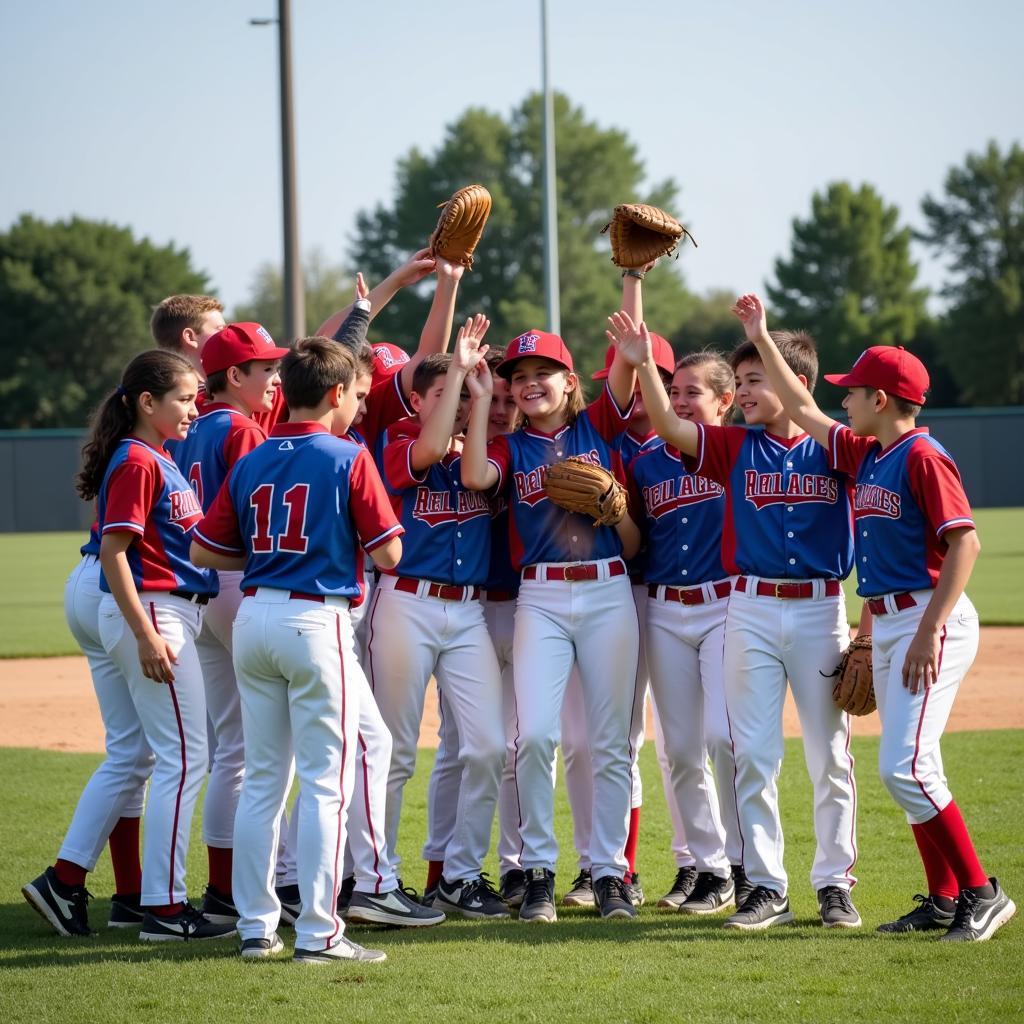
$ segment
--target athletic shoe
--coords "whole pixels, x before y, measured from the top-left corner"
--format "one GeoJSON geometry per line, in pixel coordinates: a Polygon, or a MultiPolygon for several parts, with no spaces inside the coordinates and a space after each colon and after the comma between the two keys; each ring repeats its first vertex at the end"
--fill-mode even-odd
{"type": "Polygon", "coordinates": [[[940,941],[964,942],[969,941],[986,941],[1015,915],[1016,907],[1001,888],[996,878],[991,877],[988,882],[993,886],[994,894],[991,898],[985,899],[968,889],[961,890],[953,923],[945,935],[940,937],[940,941]]]}
{"type": "Polygon", "coordinates": [[[645,895],[637,872],[628,873],[625,885],[631,901],[634,907],[640,907],[644,905],[645,899],[645,895]]]}
{"type": "Polygon", "coordinates": [[[327,949],[323,950],[310,950],[296,947],[293,954],[293,962],[307,964],[328,964],[336,962],[353,961],[368,963],[380,963],[386,961],[387,957],[385,951],[368,949],[343,936],[327,949]]]}
{"type": "Polygon", "coordinates": [[[444,913],[432,907],[426,907],[420,903],[415,890],[402,888],[400,880],[397,888],[378,894],[353,891],[346,913],[346,921],[409,927],[427,927],[442,924],[446,918],[444,913]]]}
{"type": "Polygon", "coordinates": [[[337,899],[336,910],[338,916],[345,917],[354,891],[355,881],[354,875],[343,879],[337,899]]]}
{"type": "Polygon", "coordinates": [[[754,887],[750,895],[739,910],[722,923],[725,928],[745,930],[762,930],[774,925],[793,922],[795,918],[790,910],[788,898],[769,888],[759,885],[754,887]]]}
{"type": "Polygon", "coordinates": [[[526,892],[526,873],[520,869],[512,869],[501,876],[499,889],[502,897],[510,908],[517,908],[521,906],[526,892]]]}
{"type": "Polygon", "coordinates": [[[582,869],[574,881],[571,888],[562,898],[561,904],[567,906],[595,906],[591,869],[582,869]]]}
{"type": "Polygon", "coordinates": [[[630,897],[627,885],[622,879],[614,875],[598,878],[594,883],[595,903],[600,912],[602,918],[634,918],[637,912],[630,897]]]}
{"type": "Polygon", "coordinates": [[[276,932],[267,938],[256,938],[246,939],[241,942],[240,951],[241,957],[245,959],[260,959],[267,958],[283,951],[284,945],[276,932]]]}
{"type": "Polygon", "coordinates": [[[715,914],[727,906],[733,904],[735,899],[735,890],[732,877],[722,878],[708,872],[700,872],[697,877],[697,881],[690,895],[679,907],[680,913],[699,915],[715,914]]]}
{"type": "Polygon", "coordinates": [[[699,874],[694,866],[684,866],[677,869],[676,877],[670,890],[658,902],[658,907],[677,909],[688,899],[694,888],[699,874]]]}
{"type": "Polygon", "coordinates": [[[484,873],[473,879],[458,880],[449,884],[443,877],[439,880],[437,893],[434,899],[434,908],[457,913],[469,918],[501,919],[510,917],[509,908],[484,873]]]}
{"type": "Polygon", "coordinates": [[[34,880],[22,887],[22,894],[27,901],[54,929],[60,935],[65,937],[88,936],[93,934],[88,924],[87,901],[93,897],[83,886],[76,887],[66,886],[59,881],[52,865],[34,880]]]}
{"type": "Polygon", "coordinates": [[[236,922],[227,923],[213,922],[206,919],[200,911],[186,901],[182,910],[171,916],[158,916],[149,911],[145,915],[138,938],[144,941],[185,941],[223,938],[236,934],[236,922]]]}
{"type": "Polygon", "coordinates": [[[557,920],[554,902],[554,872],[541,868],[526,869],[526,887],[524,897],[519,910],[519,921],[551,923],[557,920]]]}
{"type": "Polygon", "coordinates": [[[205,891],[200,911],[208,921],[218,924],[234,924],[238,922],[239,914],[231,898],[218,890],[212,885],[208,884],[205,891]]]}
{"type": "Polygon", "coordinates": [[[107,927],[115,929],[139,928],[145,915],[145,911],[141,908],[139,892],[130,894],[114,894],[111,898],[110,912],[107,927]]]}
{"type": "Polygon", "coordinates": [[[747,877],[742,865],[731,865],[732,876],[735,892],[735,905],[739,910],[746,901],[752,892],[754,887],[747,877]]]}
{"type": "Polygon", "coordinates": [[[860,927],[862,923],[861,918],[852,902],[849,891],[839,886],[831,885],[818,890],[817,895],[819,911],[823,925],[827,928],[855,928],[860,927]]]}
{"type": "Polygon", "coordinates": [[[908,913],[891,922],[878,926],[877,931],[890,934],[938,930],[947,930],[953,925],[956,907],[947,911],[938,906],[931,895],[916,894],[913,899],[918,905],[908,913]]]}
{"type": "Polygon", "coordinates": [[[422,900],[423,907],[432,907],[438,891],[438,885],[435,881],[435,883],[425,888],[422,900]]]}
{"type": "Polygon", "coordinates": [[[287,926],[294,927],[295,922],[301,914],[301,899],[298,884],[276,886],[276,895],[281,905],[280,918],[280,926],[287,926]]]}

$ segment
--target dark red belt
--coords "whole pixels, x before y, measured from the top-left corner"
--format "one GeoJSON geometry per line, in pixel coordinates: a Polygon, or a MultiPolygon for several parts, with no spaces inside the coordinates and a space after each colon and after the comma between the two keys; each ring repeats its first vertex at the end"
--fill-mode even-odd
{"type": "Polygon", "coordinates": [[[505,602],[514,601],[517,596],[516,592],[489,588],[484,590],[485,598],[488,602],[505,602]]]}
{"type": "MultiPolygon", "coordinates": [[[[805,582],[784,582],[772,583],[765,581],[758,581],[755,592],[756,596],[764,596],[785,599],[808,599],[815,596],[815,584],[809,581],[805,582]]],[[[839,581],[834,579],[824,580],[824,596],[829,597],[838,596],[841,592],[841,585],[839,581]]],[[[735,589],[740,592],[747,592],[749,582],[746,576],[739,576],[735,584],[735,589]]]]}
{"type": "MultiPolygon", "coordinates": [[[[702,587],[678,588],[670,586],[659,587],[659,585],[651,584],[648,588],[648,593],[651,598],[680,603],[687,606],[702,605],[709,602],[702,587]],[[659,590],[663,592],[659,597],[659,590]]],[[[729,581],[714,583],[714,592],[716,600],[727,597],[732,590],[729,581]]]]}
{"type": "Polygon", "coordinates": [[[450,601],[476,600],[480,596],[481,588],[455,585],[451,585],[405,577],[396,577],[394,589],[405,593],[418,594],[422,584],[426,584],[424,592],[425,596],[450,601]]]}
{"type": "MultiPolygon", "coordinates": [[[[325,603],[326,595],[320,594],[312,594],[290,591],[288,595],[290,599],[299,600],[303,600],[322,604],[325,603]]],[[[244,597],[252,597],[256,595],[259,588],[253,587],[246,587],[242,592],[244,597]]]]}
{"type": "MultiPolygon", "coordinates": [[[[524,568],[521,578],[525,580],[567,581],[572,582],[596,580],[600,578],[600,562],[588,562],[561,566],[547,565],[542,576],[536,565],[530,565],[524,568]]],[[[608,564],[608,577],[614,577],[625,575],[627,569],[621,559],[617,559],[608,564]]]]}
{"type": "MultiPolygon", "coordinates": [[[[917,602],[911,593],[907,592],[892,594],[892,601],[897,611],[902,611],[917,606],[917,602]]],[[[884,615],[889,613],[889,609],[885,598],[872,598],[867,601],[868,608],[873,615],[884,615]]]]}

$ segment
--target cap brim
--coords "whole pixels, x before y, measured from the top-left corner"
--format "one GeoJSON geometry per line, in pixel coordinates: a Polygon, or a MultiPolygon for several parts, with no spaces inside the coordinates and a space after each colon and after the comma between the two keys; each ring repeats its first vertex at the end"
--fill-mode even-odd
{"type": "Polygon", "coordinates": [[[510,376],[515,364],[523,359],[532,358],[537,358],[554,364],[560,366],[568,372],[571,373],[575,372],[571,366],[561,360],[551,356],[534,353],[529,353],[525,354],[513,356],[498,364],[494,371],[497,375],[509,381],[510,376]]]}
{"type": "Polygon", "coordinates": [[[866,386],[863,381],[859,379],[851,372],[846,374],[823,374],[824,380],[834,385],[841,387],[849,387],[866,386]]]}
{"type": "Polygon", "coordinates": [[[597,371],[591,376],[591,380],[595,381],[608,379],[609,373],[609,369],[602,369],[597,371]]]}

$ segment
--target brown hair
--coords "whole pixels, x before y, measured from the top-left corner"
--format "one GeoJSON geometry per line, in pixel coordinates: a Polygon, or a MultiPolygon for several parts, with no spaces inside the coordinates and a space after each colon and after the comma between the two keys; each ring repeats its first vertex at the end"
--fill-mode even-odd
{"type": "Polygon", "coordinates": [[[500,345],[489,349],[485,357],[485,361],[492,374],[494,374],[498,365],[504,361],[506,349],[500,345]]]}
{"type": "Polygon", "coordinates": [[[94,412],[91,418],[89,435],[82,449],[82,466],[76,478],[76,489],[84,500],[92,500],[98,494],[110,459],[118,445],[133,429],[137,420],[139,395],[148,392],[158,400],[172,390],[185,375],[196,377],[195,371],[184,357],[172,352],[156,349],[141,353],[131,360],[123,372],[120,383],[94,412]]]}
{"type": "MultiPolygon", "coordinates": [[[[813,392],[818,377],[818,361],[815,341],[809,333],[802,331],[770,331],[770,335],[775,342],[783,359],[793,372],[806,378],[808,391],[813,392]]],[[[763,362],[755,343],[745,340],[735,347],[728,360],[734,371],[744,362],[763,362]]]]}
{"type": "MultiPolygon", "coordinates": [[[[579,415],[585,410],[587,403],[586,396],[584,392],[582,379],[577,376],[576,388],[566,394],[565,425],[570,426],[574,425],[579,415]]],[[[517,407],[509,426],[509,432],[514,432],[523,429],[529,425],[528,417],[517,407]]],[[[565,367],[559,365],[559,369],[568,376],[571,372],[565,367]]]]}
{"type": "Polygon", "coordinates": [[[374,371],[375,359],[372,346],[368,342],[364,341],[350,348],[352,352],[356,365],[358,375],[368,375],[372,377],[374,371]]]}
{"type": "Polygon", "coordinates": [[[181,335],[185,329],[200,330],[203,316],[210,311],[223,311],[223,304],[211,295],[170,295],[155,307],[150,323],[151,333],[158,346],[178,351],[181,345],[181,335]]]}
{"type": "MultiPolygon", "coordinates": [[[[206,382],[206,393],[212,396],[222,393],[228,389],[227,368],[207,375],[206,382]]],[[[257,360],[250,360],[235,365],[242,373],[247,376],[251,374],[253,363],[257,360]]]]}
{"type": "MultiPolygon", "coordinates": [[[[676,363],[675,370],[694,368],[702,368],[704,380],[717,398],[722,398],[726,393],[735,392],[735,373],[731,365],[720,352],[710,349],[705,349],[683,355],[676,363]]],[[[736,408],[731,404],[722,417],[724,423],[730,422],[736,408]]]]}
{"type": "Polygon", "coordinates": [[[280,369],[282,390],[288,406],[292,409],[313,409],[320,405],[327,391],[340,384],[346,389],[352,384],[357,374],[357,363],[351,349],[322,336],[299,339],[282,360],[280,369]]]}
{"type": "Polygon", "coordinates": [[[425,357],[415,368],[411,388],[421,397],[425,396],[437,378],[447,374],[451,361],[451,355],[447,353],[435,353],[425,357]]]}

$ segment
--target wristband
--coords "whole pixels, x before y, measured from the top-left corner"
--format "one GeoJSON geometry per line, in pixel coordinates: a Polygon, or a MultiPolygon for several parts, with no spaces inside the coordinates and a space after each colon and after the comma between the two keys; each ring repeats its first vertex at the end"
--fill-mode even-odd
{"type": "Polygon", "coordinates": [[[644,275],[640,270],[629,268],[622,271],[622,278],[629,276],[643,281],[644,275]]]}

